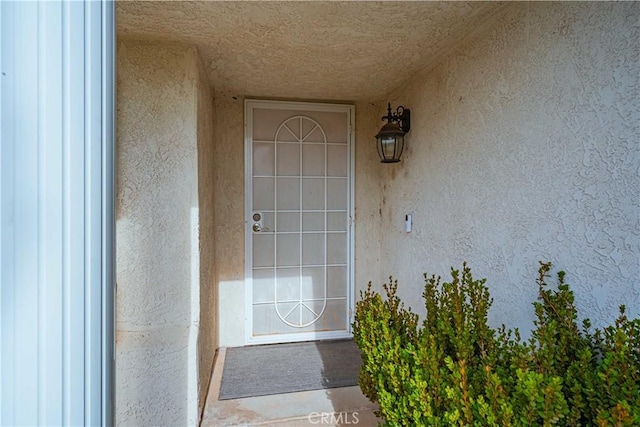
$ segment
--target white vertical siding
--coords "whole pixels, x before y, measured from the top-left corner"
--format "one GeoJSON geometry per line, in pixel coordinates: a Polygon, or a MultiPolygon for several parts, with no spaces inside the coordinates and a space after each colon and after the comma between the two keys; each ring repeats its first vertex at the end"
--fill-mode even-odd
{"type": "Polygon", "coordinates": [[[3,2],[0,8],[1,55],[0,186],[0,331],[0,425],[90,425],[111,424],[113,329],[113,39],[113,3],[107,2],[3,2]]]}

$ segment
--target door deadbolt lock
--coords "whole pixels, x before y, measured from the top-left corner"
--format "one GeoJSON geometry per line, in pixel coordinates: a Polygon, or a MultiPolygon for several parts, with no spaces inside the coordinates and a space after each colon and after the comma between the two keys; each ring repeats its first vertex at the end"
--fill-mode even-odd
{"type": "Polygon", "coordinates": [[[253,232],[259,232],[262,230],[263,224],[263,214],[260,212],[254,212],[252,215],[253,224],[252,228],[253,232]]]}

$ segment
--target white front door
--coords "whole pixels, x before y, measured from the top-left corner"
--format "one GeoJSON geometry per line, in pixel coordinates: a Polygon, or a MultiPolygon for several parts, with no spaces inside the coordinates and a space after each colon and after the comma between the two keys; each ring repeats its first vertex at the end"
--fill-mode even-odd
{"type": "Polygon", "coordinates": [[[344,105],[247,100],[245,104],[246,192],[246,247],[247,343],[283,342],[350,337],[350,313],[353,301],[352,270],[352,162],[354,106],[344,105]]]}

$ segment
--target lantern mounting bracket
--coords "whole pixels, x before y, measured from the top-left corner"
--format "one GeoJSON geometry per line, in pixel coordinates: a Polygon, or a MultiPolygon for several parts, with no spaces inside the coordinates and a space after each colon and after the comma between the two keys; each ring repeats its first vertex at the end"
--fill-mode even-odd
{"type": "Polygon", "coordinates": [[[398,106],[395,112],[392,112],[390,103],[388,103],[388,110],[387,115],[382,117],[382,120],[386,120],[388,124],[389,123],[397,123],[400,128],[405,134],[409,132],[410,128],[410,110],[402,106],[398,106]]]}

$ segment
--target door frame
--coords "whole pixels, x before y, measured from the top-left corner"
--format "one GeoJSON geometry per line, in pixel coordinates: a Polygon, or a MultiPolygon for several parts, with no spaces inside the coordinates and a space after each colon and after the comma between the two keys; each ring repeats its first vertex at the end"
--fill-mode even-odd
{"type": "Polygon", "coordinates": [[[0,2],[0,68],[2,72],[0,91],[0,289],[0,331],[0,425],[114,425],[115,313],[115,2],[111,0],[78,2],[0,2]]]}
{"type": "Polygon", "coordinates": [[[250,99],[245,99],[244,123],[245,177],[244,181],[245,205],[244,213],[245,255],[245,344],[249,345],[349,338],[353,337],[351,324],[354,311],[355,291],[355,279],[354,266],[355,262],[354,245],[355,165],[355,106],[351,104],[344,104],[292,101],[281,101],[250,99]],[[310,332],[296,334],[292,337],[288,337],[284,334],[258,337],[253,337],[253,288],[252,269],[253,261],[251,240],[253,233],[251,229],[252,203],[252,144],[253,110],[256,108],[327,112],[338,112],[347,113],[348,121],[347,125],[348,177],[349,183],[348,210],[348,254],[347,258],[348,268],[346,328],[344,331],[310,332]]]}

